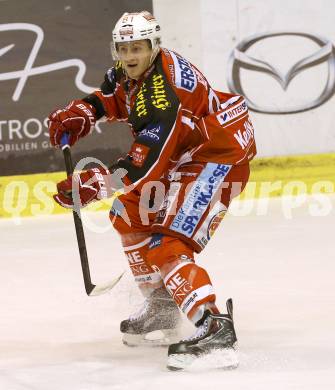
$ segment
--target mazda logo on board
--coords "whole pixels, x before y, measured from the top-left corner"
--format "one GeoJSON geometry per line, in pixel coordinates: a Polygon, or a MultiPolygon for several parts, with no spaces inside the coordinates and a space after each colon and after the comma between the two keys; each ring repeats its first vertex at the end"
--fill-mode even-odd
{"type": "MultiPolygon", "coordinates": [[[[308,33],[296,32],[277,31],[277,32],[260,33],[249,37],[240,42],[232,52],[229,58],[228,63],[227,81],[230,91],[243,95],[246,97],[250,109],[257,112],[272,114],[288,114],[302,112],[312,109],[321,105],[331,98],[335,91],[335,62],[334,47],[331,41],[326,38],[308,33]],[[323,89],[319,96],[306,103],[300,104],[293,107],[289,105],[280,107],[269,106],[265,106],[250,99],[242,86],[241,77],[241,69],[246,69],[263,73],[269,75],[279,82],[285,92],[290,83],[298,74],[307,69],[323,63],[327,63],[327,80],[323,89]],[[280,36],[292,36],[306,38],[316,43],[320,47],[314,53],[303,58],[291,66],[286,73],[281,72],[272,64],[263,60],[257,59],[247,54],[248,49],[256,43],[266,39],[280,36]]],[[[285,57],[285,52],[281,54],[285,57]]]]}

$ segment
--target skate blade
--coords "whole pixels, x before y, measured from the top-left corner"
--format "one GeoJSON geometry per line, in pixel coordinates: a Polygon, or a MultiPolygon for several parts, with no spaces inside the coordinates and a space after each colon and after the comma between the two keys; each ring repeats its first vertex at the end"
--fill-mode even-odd
{"type": "Polygon", "coordinates": [[[132,347],[140,346],[155,347],[165,347],[175,342],[179,339],[179,333],[175,330],[154,330],[156,331],[149,332],[145,334],[137,334],[139,335],[134,334],[124,333],[122,340],[123,344],[132,347]]]}
{"type": "Polygon", "coordinates": [[[232,348],[227,349],[217,349],[207,354],[200,355],[180,354],[172,354],[168,357],[167,368],[172,371],[178,371],[182,370],[187,371],[201,371],[205,370],[218,369],[231,370],[237,368],[239,363],[237,351],[232,348]]]}

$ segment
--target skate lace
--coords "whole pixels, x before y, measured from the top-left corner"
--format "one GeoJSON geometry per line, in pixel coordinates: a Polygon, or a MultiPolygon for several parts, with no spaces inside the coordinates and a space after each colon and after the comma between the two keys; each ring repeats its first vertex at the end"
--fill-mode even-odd
{"type": "Polygon", "coordinates": [[[186,339],[182,340],[184,341],[188,341],[195,340],[195,339],[203,337],[207,332],[208,330],[208,322],[206,319],[203,324],[198,327],[197,328],[195,333],[186,339]]]}
{"type": "Polygon", "coordinates": [[[149,305],[149,299],[146,299],[140,308],[135,312],[129,316],[129,320],[132,321],[138,320],[139,319],[145,316],[146,313],[149,305]]]}

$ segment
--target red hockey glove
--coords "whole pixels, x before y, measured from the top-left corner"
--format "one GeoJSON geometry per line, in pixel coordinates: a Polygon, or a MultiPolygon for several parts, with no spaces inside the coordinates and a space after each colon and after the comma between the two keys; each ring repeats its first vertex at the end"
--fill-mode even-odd
{"type": "Polygon", "coordinates": [[[72,190],[76,190],[79,195],[80,207],[84,207],[91,202],[107,198],[112,196],[113,192],[110,181],[110,171],[100,167],[98,168],[94,168],[80,173],[76,173],[70,176],[65,180],[58,183],[57,186],[58,193],[53,196],[56,202],[63,207],[68,208],[73,208],[72,190]]]}
{"type": "Polygon", "coordinates": [[[63,109],[53,111],[49,116],[49,125],[50,141],[53,146],[59,147],[62,135],[65,131],[69,133],[69,142],[71,147],[80,138],[85,136],[89,133],[91,128],[96,123],[95,110],[93,106],[81,100],[75,100],[63,109]]]}

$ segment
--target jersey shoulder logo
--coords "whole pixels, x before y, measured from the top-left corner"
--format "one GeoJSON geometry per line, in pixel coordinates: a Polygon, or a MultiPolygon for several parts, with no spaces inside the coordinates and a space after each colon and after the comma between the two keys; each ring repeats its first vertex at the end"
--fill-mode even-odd
{"type": "Polygon", "coordinates": [[[174,82],[177,87],[185,90],[189,92],[193,92],[197,86],[197,77],[194,69],[190,62],[178,54],[172,51],[168,51],[174,63],[174,82]]]}

